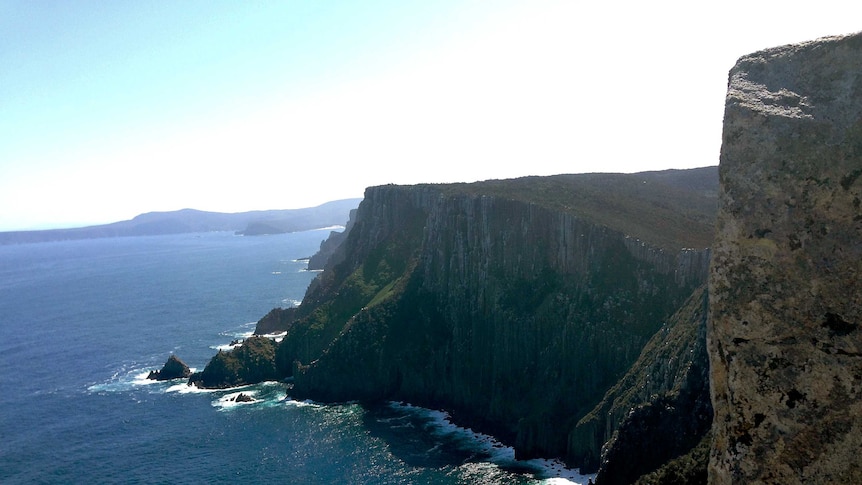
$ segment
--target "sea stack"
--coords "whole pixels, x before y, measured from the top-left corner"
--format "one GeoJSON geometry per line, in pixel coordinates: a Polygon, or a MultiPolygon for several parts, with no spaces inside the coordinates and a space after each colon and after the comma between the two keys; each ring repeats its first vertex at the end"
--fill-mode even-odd
{"type": "Polygon", "coordinates": [[[151,371],[147,378],[154,380],[170,380],[180,378],[188,378],[191,374],[190,368],[180,359],[174,355],[171,355],[166,362],[160,371],[151,371]]]}
{"type": "Polygon", "coordinates": [[[741,58],[730,72],[720,164],[720,204],[709,285],[710,305],[708,337],[711,371],[711,391],[715,413],[709,477],[710,484],[775,483],[862,483],[862,312],[862,66],[862,35],[855,34],[765,50],[741,58]]]}

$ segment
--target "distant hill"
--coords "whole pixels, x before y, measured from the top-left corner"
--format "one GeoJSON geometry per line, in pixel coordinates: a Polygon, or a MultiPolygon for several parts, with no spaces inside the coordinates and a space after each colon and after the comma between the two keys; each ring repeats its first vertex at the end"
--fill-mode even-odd
{"type": "Polygon", "coordinates": [[[225,213],[201,211],[192,209],[164,212],[152,212],[139,215],[130,220],[101,225],[76,228],[32,231],[18,231],[0,232],[0,245],[95,238],[175,234],[196,232],[231,231],[244,235],[260,235],[293,232],[346,224],[349,218],[349,212],[357,207],[361,199],[355,198],[328,202],[315,207],[298,209],[255,211],[235,213],[225,213]]]}

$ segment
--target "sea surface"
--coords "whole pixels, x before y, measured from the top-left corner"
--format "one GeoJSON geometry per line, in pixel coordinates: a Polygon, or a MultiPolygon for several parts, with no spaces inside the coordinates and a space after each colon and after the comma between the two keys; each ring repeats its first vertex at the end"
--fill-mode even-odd
{"type": "Polygon", "coordinates": [[[415,407],[407,403],[385,403],[370,409],[354,403],[330,405],[292,400],[283,384],[275,382],[222,391],[200,391],[180,381],[156,382],[145,379],[149,371],[159,369],[172,353],[200,371],[217,350],[252,333],[256,321],[273,307],[297,305],[314,276],[302,258],[315,253],[329,229],[271,236],[245,237],[222,233],[100,239],[0,246],[0,483],[286,483],[311,484],[493,484],[586,483],[588,479],[551,461],[514,461],[512,450],[487,437],[453,425],[444,412],[415,407]],[[230,400],[240,392],[253,396],[255,402],[238,404],[230,400]]]}

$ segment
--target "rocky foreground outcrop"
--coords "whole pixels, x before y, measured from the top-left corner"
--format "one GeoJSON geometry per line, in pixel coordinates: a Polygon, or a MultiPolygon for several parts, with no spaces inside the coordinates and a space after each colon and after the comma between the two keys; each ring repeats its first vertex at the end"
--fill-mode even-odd
{"type": "Polygon", "coordinates": [[[742,57],[730,73],[720,165],[721,188],[720,207],[709,287],[711,315],[708,334],[712,389],[715,416],[709,478],[711,484],[780,483],[862,483],[862,265],[862,69],[862,34],[770,49],[742,57]]]}

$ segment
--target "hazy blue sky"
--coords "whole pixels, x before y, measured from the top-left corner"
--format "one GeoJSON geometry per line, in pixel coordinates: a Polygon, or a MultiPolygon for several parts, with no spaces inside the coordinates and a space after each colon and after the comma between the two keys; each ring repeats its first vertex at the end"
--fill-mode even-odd
{"type": "Polygon", "coordinates": [[[552,0],[434,1],[377,0],[349,1],[149,1],[0,0],[0,230],[76,225],[128,219],[141,212],[192,208],[225,212],[314,206],[328,200],[361,196],[366,186],[393,183],[443,182],[596,171],[626,172],[717,165],[727,72],[739,56],[762,48],[862,30],[862,9],[847,1],[792,2],[782,1],[660,2],[588,2],[552,0]]]}

